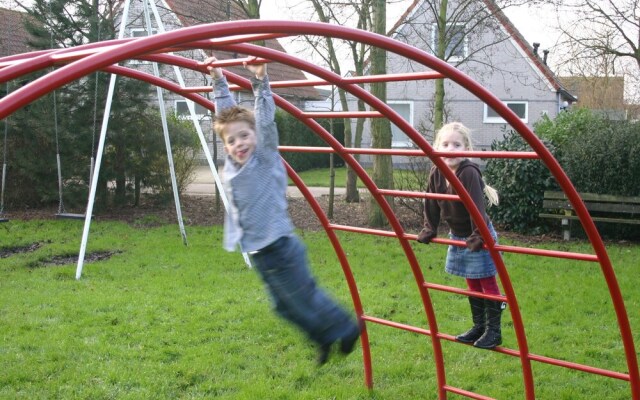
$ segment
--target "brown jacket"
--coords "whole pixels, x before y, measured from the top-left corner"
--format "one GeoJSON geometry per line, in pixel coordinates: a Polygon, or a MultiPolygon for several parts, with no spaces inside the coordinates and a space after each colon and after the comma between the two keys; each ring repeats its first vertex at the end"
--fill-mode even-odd
{"type": "MultiPolygon", "coordinates": [[[[482,244],[481,236],[469,213],[461,201],[425,199],[424,206],[424,228],[420,235],[431,238],[436,237],[441,218],[446,221],[453,235],[464,238],[468,238],[468,242],[478,242],[482,244]]],[[[455,174],[469,193],[477,208],[484,217],[488,225],[489,221],[486,211],[484,195],[484,184],[480,170],[476,164],[468,160],[463,160],[457,169],[455,174]]],[[[430,171],[427,192],[453,195],[457,194],[453,186],[449,185],[441,171],[434,166],[430,171]]]]}

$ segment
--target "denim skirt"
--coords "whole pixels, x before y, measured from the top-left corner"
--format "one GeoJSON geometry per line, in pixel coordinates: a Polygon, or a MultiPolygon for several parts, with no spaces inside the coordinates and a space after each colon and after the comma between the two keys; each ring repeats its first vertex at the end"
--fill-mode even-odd
{"type": "MultiPolygon", "coordinates": [[[[447,252],[445,270],[448,273],[466,278],[476,279],[495,276],[497,272],[495,264],[488,250],[482,250],[474,252],[465,247],[461,247],[450,245],[447,252]]],[[[488,228],[494,240],[497,244],[497,234],[492,224],[489,223],[488,228]]],[[[449,237],[454,240],[466,241],[467,237],[460,237],[450,233],[449,237]]]]}

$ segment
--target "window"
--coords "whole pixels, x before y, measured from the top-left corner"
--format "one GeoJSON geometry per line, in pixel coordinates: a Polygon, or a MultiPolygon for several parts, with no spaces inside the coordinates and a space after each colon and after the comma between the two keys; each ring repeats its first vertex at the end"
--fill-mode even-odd
{"type": "MultiPolygon", "coordinates": [[[[134,38],[137,38],[149,36],[147,29],[143,28],[131,28],[130,31],[130,36],[134,38]]],[[[150,64],[150,62],[142,60],[138,60],[132,59],[133,60],[128,60],[129,63],[134,65],[139,64],[150,64]]],[[[151,34],[152,35],[157,33],[157,29],[152,29],[151,34]]]]}
{"type": "MultiPolygon", "coordinates": [[[[179,118],[190,118],[191,115],[186,100],[175,100],[175,115],[179,118]]],[[[209,110],[201,105],[196,103],[192,103],[195,105],[195,113],[198,118],[209,115],[209,110]]]]}
{"type": "MultiPolygon", "coordinates": [[[[522,101],[504,101],[508,108],[512,110],[523,122],[528,123],[528,102],[522,101]]],[[[491,108],[484,104],[484,114],[483,123],[506,123],[506,121],[496,112],[491,108]]]]}
{"type": "MultiPolygon", "coordinates": [[[[402,148],[413,147],[413,142],[406,135],[402,130],[392,123],[391,125],[392,139],[392,148],[402,148]]],[[[412,112],[413,104],[410,102],[394,102],[390,101],[388,104],[391,108],[410,124],[413,125],[412,117],[413,113],[412,112]]]]}
{"type": "MultiPolygon", "coordinates": [[[[459,61],[468,56],[468,39],[465,34],[465,24],[462,23],[446,24],[446,41],[445,60],[451,62],[459,61]]],[[[433,23],[432,26],[432,46],[434,55],[438,46],[438,29],[437,24],[433,23]]]]}

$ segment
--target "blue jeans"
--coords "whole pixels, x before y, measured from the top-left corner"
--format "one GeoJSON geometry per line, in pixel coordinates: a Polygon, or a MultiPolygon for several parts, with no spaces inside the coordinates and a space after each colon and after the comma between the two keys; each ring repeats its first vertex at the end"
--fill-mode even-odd
{"type": "Polygon", "coordinates": [[[296,235],[282,237],[263,249],[251,255],[256,269],[260,274],[271,296],[276,313],[297,326],[305,332],[310,339],[321,345],[333,343],[359,329],[350,316],[318,287],[310,272],[305,246],[296,235]]]}

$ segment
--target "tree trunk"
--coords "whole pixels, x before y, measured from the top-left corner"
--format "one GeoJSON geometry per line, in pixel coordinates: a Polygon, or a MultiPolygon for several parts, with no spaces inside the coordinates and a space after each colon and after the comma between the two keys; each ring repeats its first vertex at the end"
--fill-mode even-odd
{"type": "MultiPolygon", "coordinates": [[[[438,32],[438,42],[436,45],[437,57],[442,60],[445,60],[446,54],[445,55],[448,41],[446,35],[448,0],[441,0],[437,26],[438,32]]],[[[434,132],[436,132],[444,125],[444,110],[445,88],[443,79],[439,79],[435,81],[434,125],[434,132]]]]}
{"type": "Polygon", "coordinates": [[[141,187],[142,183],[140,178],[137,174],[134,178],[134,204],[132,204],[136,207],[140,205],[140,201],[141,187]]]}
{"type": "MultiPolygon", "coordinates": [[[[384,189],[393,189],[393,174],[392,157],[387,155],[373,155],[373,174],[372,178],[378,187],[384,189]]],[[[371,122],[372,142],[372,147],[380,149],[391,148],[391,128],[389,120],[385,118],[373,118],[371,122]]],[[[386,2],[383,0],[373,0],[374,32],[380,34],[386,34],[386,2]]],[[[382,75],[386,74],[386,51],[377,47],[373,47],[371,53],[372,75],[382,75]]],[[[369,225],[376,227],[381,227],[387,225],[387,219],[373,197],[371,199],[371,207],[369,215],[369,225]]],[[[371,84],[372,90],[372,94],[382,101],[386,103],[386,83],[380,82],[371,84]]],[[[393,198],[386,199],[393,205],[393,198]]]]}
{"type": "Polygon", "coordinates": [[[444,100],[445,96],[444,79],[438,79],[435,83],[435,88],[434,119],[434,132],[436,132],[443,126],[444,122],[444,100]]]}
{"type": "Polygon", "coordinates": [[[126,198],[126,170],[125,166],[126,152],[124,146],[116,145],[116,152],[114,169],[115,173],[115,183],[114,204],[119,206],[125,204],[126,198]]]}
{"type": "MultiPolygon", "coordinates": [[[[347,168],[347,202],[359,202],[360,200],[359,192],[357,188],[357,175],[352,168],[347,168]]],[[[356,122],[356,127],[353,146],[355,148],[360,148],[362,143],[362,139],[364,128],[364,119],[360,118],[356,122]]],[[[358,111],[364,111],[366,110],[364,102],[360,99],[358,99],[358,111]]],[[[361,156],[357,154],[353,157],[359,162],[361,156]]]]}
{"type": "MultiPolygon", "coordinates": [[[[354,170],[347,163],[346,168],[347,172],[345,201],[349,203],[360,202],[360,197],[357,188],[357,176],[354,170]]],[[[327,59],[332,71],[341,76],[342,75],[339,60],[331,37],[326,37],[325,39],[327,46],[327,59]]],[[[350,118],[344,118],[344,135],[345,147],[360,147],[361,141],[356,140],[358,137],[356,133],[355,142],[350,118]]],[[[319,20],[325,23],[331,22],[323,7],[325,4],[318,0],[311,0],[319,20]]],[[[346,93],[343,89],[338,89],[339,98],[342,110],[349,111],[349,106],[346,93]]],[[[359,72],[358,65],[363,65],[360,60],[356,51],[352,51],[357,75],[359,72]]],[[[359,155],[353,155],[357,162],[359,159],[359,155]]],[[[362,12],[359,16],[360,21],[364,18],[362,12]]],[[[332,94],[332,112],[334,102],[332,94]]],[[[333,207],[333,200],[329,204],[333,207]]]]}

